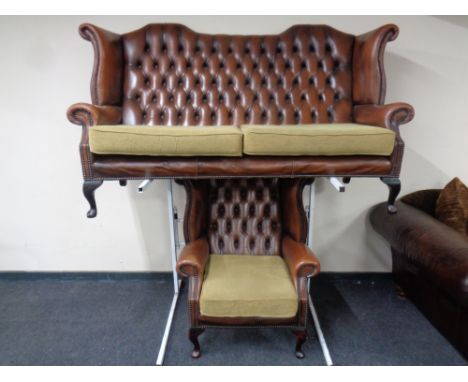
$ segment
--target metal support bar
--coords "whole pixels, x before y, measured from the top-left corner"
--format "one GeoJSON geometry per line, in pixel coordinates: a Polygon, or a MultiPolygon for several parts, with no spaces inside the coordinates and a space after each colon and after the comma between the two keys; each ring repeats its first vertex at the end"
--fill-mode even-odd
{"type": "MultiPolygon", "coordinates": [[[[177,301],[179,296],[180,284],[176,270],[177,256],[177,248],[179,247],[178,222],[178,217],[177,210],[174,206],[173,197],[172,180],[168,179],[167,182],[167,189],[166,187],[168,213],[167,216],[169,225],[170,247],[171,258],[173,278],[174,293],[167,320],[156,363],[157,366],[161,366],[163,363],[168,340],[172,324],[177,301]]],[[[145,179],[138,187],[138,192],[143,193],[148,186],[153,181],[149,179],[145,179]]]]}
{"type": "Polygon", "coordinates": [[[172,267],[174,290],[174,294],[168,316],[164,333],[156,363],[157,366],[162,366],[169,337],[174,315],[175,309],[179,295],[180,285],[176,269],[177,257],[177,249],[179,245],[178,240],[179,240],[178,229],[178,217],[177,210],[174,206],[173,195],[172,180],[168,179],[167,182],[166,195],[167,193],[168,221],[169,225],[170,247],[172,267]]]}
{"type": "Polygon", "coordinates": [[[313,226],[311,218],[312,217],[314,216],[315,208],[315,180],[309,187],[309,193],[308,208],[307,209],[309,221],[308,227],[307,244],[311,249],[313,245],[313,226]]]}
{"type": "Polygon", "coordinates": [[[175,241],[176,253],[181,247],[185,246],[185,242],[180,240],[179,232],[179,228],[178,224],[184,220],[183,218],[179,218],[178,209],[174,206],[173,210],[174,222],[174,231],[175,241]]]}
{"type": "Polygon", "coordinates": [[[156,363],[157,366],[162,366],[163,364],[166,349],[172,323],[177,302],[179,296],[179,292],[175,292],[173,298],[169,312],[169,314],[167,320],[165,329],[161,343],[156,363]]]}
{"type": "MultiPolygon", "coordinates": [[[[310,288],[308,298],[309,307],[317,334],[327,366],[333,366],[333,362],[321,328],[319,320],[310,294],[310,288]]],[[[309,282],[310,284],[310,280],[309,278],[309,282]]]]}
{"type": "Polygon", "coordinates": [[[334,177],[330,177],[329,180],[332,185],[333,185],[336,190],[340,192],[344,192],[345,190],[345,186],[338,178],[334,177]]]}
{"type": "MultiPolygon", "coordinates": [[[[329,350],[324,337],[318,317],[310,293],[310,278],[308,281],[308,301],[309,309],[311,313],[314,324],[315,329],[317,334],[324,358],[327,366],[333,366],[333,362],[331,358],[329,350]]],[[[307,245],[312,249],[314,236],[313,236],[315,205],[315,180],[309,187],[309,198],[308,213],[308,228],[307,245]]]]}
{"type": "Polygon", "coordinates": [[[144,191],[147,187],[152,181],[152,179],[145,179],[138,187],[138,193],[143,193],[144,191]]]}
{"type": "Polygon", "coordinates": [[[173,219],[174,233],[174,237],[175,253],[177,254],[180,247],[179,231],[178,226],[179,222],[178,213],[176,206],[173,206],[173,219]]]}
{"type": "Polygon", "coordinates": [[[177,293],[179,292],[179,288],[178,277],[176,269],[177,257],[176,241],[178,238],[178,230],[177,223],[175,220],[174,206],[173,199],[172,180],[167,180],[167,196],[168,212],[168,216],[170,239],[170,248],[172,264],[173,279],[174,287],[174,292],[177,293]]]}

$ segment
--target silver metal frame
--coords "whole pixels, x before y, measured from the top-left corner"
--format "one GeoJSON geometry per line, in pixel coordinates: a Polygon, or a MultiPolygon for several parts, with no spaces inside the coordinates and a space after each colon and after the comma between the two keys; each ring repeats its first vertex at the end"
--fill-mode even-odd
{"type": "Polygon", "coordinates": [[[345,188],[346,188],[344,184],[339,180],[335,177],[331,177],[329,178],[328,178],[331,184],[337,191],[341,192],[345,192],[345,188]]]}
{"type": "Polygon", "coordinates": [[[159,351],[156,362],[156,366],[162,366],[163,364],[165,354],[171,328],[173,320],[175,310],[179,295],[179,292],[174,292],[174,294],[166,323],[166,325],[161,343],[159,351]]]}
{"type": "Polygon", "coordinates": [[[174,294],[167,320],[165,329],[159,351],[156,363],[158,367],[163,365],[164,358],[172,324],[175,310],[179,295],[180,287],[180,281],[176,270],[177,258],[177,251],[180,246],[179,244],[178,223],[178,217],[177,210],[174,206],[172,184],[172,180],[168,179],[166,182],[167,186],[166,190],[167,198],[167,204],[168,210],[167,210],[170,235],[170,247],[172,267],[173,279],[174,294]]]}
{"type": "MultiPolygon", "coordinates": [[[[169,178],[166,182],[167,210],[167,217],[169,225],[170,246],[173,280],[174,293],[167,320],[163,336],[157,358],[156,363],[157,366],[163,366],[164,358],[176,307],[179,295],[180,287],[180,281],[177,274],[176,267],[178,250],[180,247],[178,227],[178,223],[181,219],[178,218],[178,213],[176,208],[174,205],[172,184],[172,180],[169,178]]],[[[138,187],[138,192],[143,193],[152,181],[151,179],[145,179],[138,187]]]]}
{"type": "MultiPolygon", "coordinates": [[[[333,362],[324,336],[321,327],[312,298],[310,294],[310,278],[308,281],[308,292],[309,290],[308,299],[309,307],[317,334],[324,358],[327,366],[333,366],[333,362]]],[[[307,244],[312,250],[314,236],[313,235],[314,224],[315,200],[315,180],[309,187],[308,214],[308,218],[309,222],[308,229],[307,244]]],[[[334,178],[329,178],[332,179],[338,179],[334,178]]],[[[341,190],[338,191],[342,192],[341,190]]]]}
{"type": "Polygon", "coordinates": [[[143,193],[144,191],[152,181],[152,179],[145,179],[145,180],[141,182],[141,183],[138,187],[138,193],[143,193]]]}

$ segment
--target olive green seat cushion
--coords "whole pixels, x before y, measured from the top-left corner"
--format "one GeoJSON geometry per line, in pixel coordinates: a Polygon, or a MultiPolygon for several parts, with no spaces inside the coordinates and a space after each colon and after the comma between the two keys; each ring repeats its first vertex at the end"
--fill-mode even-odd
{"type": "Polygon", "coordinates": [[[98,154],[116,154],[162,156],[242,156],[242,134],[239,128],[231,126],[206,127],[192,126],[143,126],[121,125],[100,125],[89,128],[89,142],[91,152],[98,154]]]}
{"type": "Polygon", "coordinates": [[[274,126],[270,125],[241,125],[241,129],[244,134],[244,153],[251,155],[308,155],[315,156],[322,155],[329,156],[352,155],[378,155],[387,156],[392,153],[395,141],[395,133],[388,129],[379,127],[348,123],[335,123],[331,124],[291,125],[274,126]]]}
{"type": "Polygon", "coordinates": [[[203,316],[214,317],[252,317],[275,318],[291,318],[296,315],[298,307],[298,297],[286,263],[280,256],[226,255],[210,255],[205,270],[200,299],[200,311],[203,316]]]}

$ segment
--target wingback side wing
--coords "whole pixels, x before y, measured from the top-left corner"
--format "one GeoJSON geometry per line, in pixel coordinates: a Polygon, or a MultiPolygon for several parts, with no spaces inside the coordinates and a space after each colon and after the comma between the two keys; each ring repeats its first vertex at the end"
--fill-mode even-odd
{"type": "Polygon", "coordinates": [[[79,32],[82,37],[92,43],[94,50],[94,63],[91,84],[91,89],[92,103],[96,105],[101,105],[118,106],[122,105],[122,94],[123,62],[122,39],[120,35],[113,33],[90,24],[82,24],[79,28],[79,32]]]}

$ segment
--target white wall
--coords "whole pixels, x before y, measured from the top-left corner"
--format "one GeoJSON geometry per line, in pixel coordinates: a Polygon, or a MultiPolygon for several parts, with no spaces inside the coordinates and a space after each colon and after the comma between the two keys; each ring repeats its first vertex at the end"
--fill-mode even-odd
{"type": "MultiPolygon", "coordinates": [[[[97,219],[86,219],[87,204],[81,193],[82,178],[78,150],[81,128],[68,122],[64,113],[70,104],[81,101],[90,102],[89,85],[93,59],[92,46],[78,36],[77,28],[81,22],[90,22],[116,32],[124,33],[151,22],[181,22],[198,31],[216,33],[277,33],[296,23],[324,23],[357,35],[391,21],[400,26],[400,37],[388,46],[385,59],[387,76],[387,102],[404,101],[411,103],[416,109],[416,118],[410,125],[402,126],[402,135],[407,143],[402,173],[403,194],[418,189],[440,187],[457,175],[468,184],[467,150],[468,144],[468,21],[462,18],[410,17],[308,17],[157,17],[0,17],[0,44],[2,51],[0,62],[0,175],[2,179],[0,225],[0,270],[53,271],[165,271],[170,269],[166,215],[165,185],[163,181],[153,183],[145,194],[137,194],[132,181],[127,188],[121,188],[115,183],[106,183],[96,192],[99,211],[97,219]]],[[[389,252],[384,242],[369,227],[366,217],[369,207],[387,198],[387,189],[380,181],[367,179],[353,180],[346,192],[339,195],[324,179],[317,182],[315,249],[325,271],[390,271],[389,252]]],[[[178,201],[182,200],[183,192],[178,191],[178,201]]]]}

